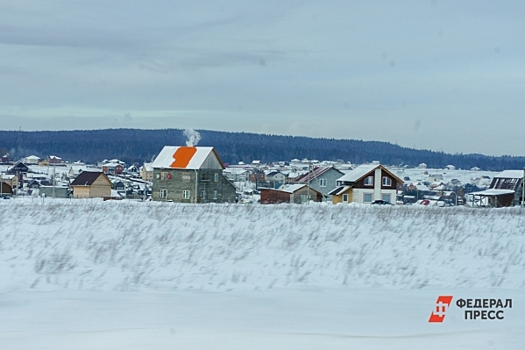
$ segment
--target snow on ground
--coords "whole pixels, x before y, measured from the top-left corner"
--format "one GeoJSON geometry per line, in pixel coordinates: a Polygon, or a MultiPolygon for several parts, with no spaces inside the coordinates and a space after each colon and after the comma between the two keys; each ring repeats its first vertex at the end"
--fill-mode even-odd
{"type": "Polygon", "coordinates": [[[404,206],[380,207],[360,205],[185,205],[172,203],[18,198],[0,201],[0,342],[6,349],[275,349],[410,349],[414,348],[439,349],[521,349],[525,341],[525,212],[517,208],[483,209],[404,206]],[[443,324],[431,324],[427,322],[438,295],[452,295],[456,298],[513,298],[513,309],[505,309],[505,319],[497,321],[464,320],[461,308],[450,308],[443,324]]]}
{"type": "Polygon", "coordinates": [[[408,176],[412,182],[423,181],[428,181],[430,176],[431,177],[441,176],[444,183],[449,183],[451,180],[456,179],[460,181],[463,185],[471,183],[478,185],[490,185],[490,180],[496,175],[500,173],[499,171],[471,170],[453,169],[455,170],[431,168],[405,168],[389,167],[394,173],[403,179],[408,176]],[[486,177],[485,181],[475,180],[473,179],[480,179],[486,177]]]}
{"type": "Polygon", "coordinates": [[[196,289],[200,290],[265,289],[280,286],[294,286],[410,288],[447,287],[474,288],[525,288],[525,215],[519,208],[486,210],[462,208],[439,208],[312,205],[186,205],[171,203],[75,200],[13,200],[0,201],[1,212],[8,214],[0,217],[0,290],[137,290],[142,289],[157,290],[196,289]]]}

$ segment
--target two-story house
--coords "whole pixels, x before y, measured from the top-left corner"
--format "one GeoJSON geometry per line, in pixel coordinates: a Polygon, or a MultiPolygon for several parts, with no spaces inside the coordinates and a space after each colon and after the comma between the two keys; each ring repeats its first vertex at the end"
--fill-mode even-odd
{"type": "Polygon", "coordinates": [[[325,166],[323,167],[315,167],[309,172],[298,177],[293,180],[293,182],[301,184],[310,184],[310,187],[319,192],[323,195],[324,200],[328,201],[332,201],[332,197],[329,193],[333,191],[337,186],[337,180],[345,174],[332,166],[325,166]]]}
{"type": "Polygon", "coordinates": [[[396,202],[396,198],[398,185],[402,185],[403,181],[381,164],[370,164],[362,165],[347,173],[337,180],[338,187],[329,193],[332,197],[332,203],[349,203],[353,202],[360,203],[371,203],[376,200],[383,200],[392,204],[396,202]]]}
{"type": "Polygon", "coordinates": [[[236,202],[236,187],[223,175],[224,165],[213,147],[169,146],[165,146],[151,165],[153,169],[153,177],[152,200],[161,201],[169,201],[187,203],[211,203],[236,202]]]}

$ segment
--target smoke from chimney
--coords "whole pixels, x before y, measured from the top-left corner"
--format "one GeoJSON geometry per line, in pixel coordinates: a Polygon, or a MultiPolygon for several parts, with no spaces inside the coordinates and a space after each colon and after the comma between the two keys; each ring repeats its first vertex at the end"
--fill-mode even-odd
{"type": "Polygon", "coordinates": [[[201,139],[200,133],[195,130],[191,128],[189,129],[185,129],[183,133],[186,138],[186,145],[191,147],[192,146],[197,146],[198,143],[201,139]]]}

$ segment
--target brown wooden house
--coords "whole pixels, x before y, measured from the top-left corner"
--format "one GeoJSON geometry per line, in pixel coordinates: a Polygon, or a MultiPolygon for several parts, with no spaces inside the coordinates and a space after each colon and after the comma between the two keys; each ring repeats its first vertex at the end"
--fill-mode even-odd
{"type": "Polygon", "coordinates": [[[73,191],[73,198],[97,198],[110,197],[111,193],[112,183],[104,173],[100,172],[94,172],[84,171],[80,173],[70,185],[73,191]]]}

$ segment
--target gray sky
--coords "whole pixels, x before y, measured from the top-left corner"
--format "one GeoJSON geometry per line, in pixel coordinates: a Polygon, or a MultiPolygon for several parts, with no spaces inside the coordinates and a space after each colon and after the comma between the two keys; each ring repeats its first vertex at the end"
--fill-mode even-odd
{"type": "Polygon", "coordinates": [[[129,127],[136,128],[187,128],[386,141],[409,147],[468,153],[524,155],[525,103],[525,2],[420,0],[410,1],[192,1],[152,0],[145,1],[101,0],[3,0],[0,5],[0,128],[4,130],[51,130],[129,127]]]}

